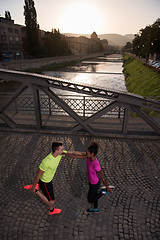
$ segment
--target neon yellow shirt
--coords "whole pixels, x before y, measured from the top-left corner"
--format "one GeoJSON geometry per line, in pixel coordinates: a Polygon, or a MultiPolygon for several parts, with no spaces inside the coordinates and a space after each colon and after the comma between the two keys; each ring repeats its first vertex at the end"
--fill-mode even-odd
{"type": "MultiPolygon", "coordinates": [[[[51,181],[53,178],[55,174],[56,170],[63,155],[58,155],[56,158],[52,156],[52,153],[51,153],[45,157],[42,161],[39,167],[40,171],[41,170],[45,172],[41,175],[40,180],[47,183],[51,181]]],[[[66,153],[68,151],[62,151],[66,153]]]]}

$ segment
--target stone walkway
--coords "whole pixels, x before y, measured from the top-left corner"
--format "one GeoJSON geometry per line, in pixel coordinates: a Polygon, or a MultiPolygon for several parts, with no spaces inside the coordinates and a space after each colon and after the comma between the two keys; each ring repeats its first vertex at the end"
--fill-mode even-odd
{"type": "Polygon", "coordinates": [[[105,177],[109,184],[116,186],[116,190],[108,196],[103,196],[99,201],[99,214],[87,213],[86,210],[89,206],[86,199],[88,188],[86,173],[85,160],[67,158],[63,156],[53,181],[56,198],[56,207],[62,208],[62,214],[55,216],[49,216],[46,206],[42,203],[38,197],[23,189],[23,186],[32,183],[38,167],[41,161],[51,150],[51,143],[54,141],[63,141],[66,150],[77,150],[84,151],[92,139],[86,136],[60,135],[47,134],[2,132],[1,130],[0,135],[0,194],[1,198],[0,203],[0,239],[7,240],[87,240],[160,240],[160,183],[159,179],[160,173],[160,140],[156,139],[134,139],[98,137],[94,138],[100,145],[98,156],[105,177]]]}
{"type": "Polygon", "coordinates": [[[94,58],[103,54],[98,53],[94,53],[92,54],[83,55],[78,55],[62,56],[46,58],[32,59],[24,59],[12,60],[9,62],[4,62],[0,61],[0,68],[3,69],[16,70],[20,71],[24,71],[28,69],[34,69],[41,68],[41,67],[55,63],[57,64],[66,62],[75,61],[81,61],[90,58],[94,58]]]}

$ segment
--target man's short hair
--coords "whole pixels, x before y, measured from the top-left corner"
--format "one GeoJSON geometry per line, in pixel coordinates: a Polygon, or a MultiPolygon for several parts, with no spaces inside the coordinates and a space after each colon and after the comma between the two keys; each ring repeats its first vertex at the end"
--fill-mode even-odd
{"type": "Polygon", "coordinates": [[[52,153],[54,153],[56,149],[57,150],[59,147],[60,146],[64,145],[62,144],[64,143],[57,142],[53,142],[52,145],[52,153]]]}

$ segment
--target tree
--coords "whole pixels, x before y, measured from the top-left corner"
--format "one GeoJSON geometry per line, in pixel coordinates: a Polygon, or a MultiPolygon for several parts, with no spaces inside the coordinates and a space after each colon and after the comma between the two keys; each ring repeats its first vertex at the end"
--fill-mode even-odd
{"type": "Polygon", "coordinates": [[[11,20],[11,15],[9,11],[5,11],[5,18],[11,20]]]}
{"type": "Polygon", "coordinates": [[[132,43],[131,42],[127,42],[124,48],[126,52],[128,52],[132,53],[132,43]]]}
{"type": "Polygon", "coordinates": [[[51,32],[46,32],[44,39],[44,46],[43,50],[45,58],[46,57],[50,57],[63,55],[70,54],[70,53],[67,42],[63,39],[62,40],[62,35],[60,33],[59,28],[58,30],[54,29],[52,29],[51,32]]]}
{"type": "Polygon", "coordinates": [[[151,39],[152,53],[151,51],[152,55],[154,53],[156,53],[160,55],[160,18],[158,18],[152,26],[152,35],[151,39]]]}
{"type": "Polygon", "coordinates": [[[141,44],[140,35],[136,34],[134,39],[132,43],[133,45],[133,53],[137,55],[135,56],[140,56],[140,46],[141,44]]]}
{"type": "Polygon", "coordinates": [[[34,2],[33,0],[25,0],[24,11],[25,21],[27,37],[28,47],[29,54],[34,57],[36,57],[40,55],[40,48],[39,31],[39,26],[37,23],[37,15],[35,7],[34,2]]]}
{"type": "Polygon", "coordinates": [[[135,37],[133,41],[133,53],[134,53],[138,56],[145,57],[147,61],[149,54],[151,54],[153,55],[154,53],[159,54],[160,52],[160,18],[159,18],[151,25],[147,26],[139,31],[139,34],[135,35],[135,37]]]}

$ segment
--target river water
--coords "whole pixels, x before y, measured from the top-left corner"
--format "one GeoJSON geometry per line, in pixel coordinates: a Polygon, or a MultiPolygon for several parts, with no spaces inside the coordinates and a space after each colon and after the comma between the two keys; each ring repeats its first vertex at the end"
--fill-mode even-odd
{"type": "MultiPolygon", "coordinates": [[[[100,57],[94,60],[90,61],[82,61],[82,62],[66,68],[61,71],[47,71],[42,73],[45,75],[51,76],[67,80],[70,82],[82,83],[87,85],[91,85],[96,87],[103,88],[114,91],[127,92],[125,84],[125,79],[122,71],[123,69],[123,60],[121,54],[116,54],[104,57],[100,57]]],[[[80,115],[84,115],[84,101],[85,103],[85,116],[90,116],[97,111],[97,106],[99,110],[104,107],[110,103],[109,100],[97,98],[95,99],[91,96],[84,96],[83,94],[79,94],[75,92],[56,89],[52,90],[63,99],[70,107],[80,115]]],[[[27,112],[34,113],[34,101],[32,91],[30,87],[19,96],[16,104],[12,104],[11,109],[13,111],[20,112],[22,113],[27,112]]],[[[50,115],[67,114],[51,100],[42,92],[40,92],[41,110],[42,114],[52,114],[50,115]]],[[[116,117],[119,110],[115,110],[116,117]]],[[[5,100],[4,96],[2,96],[4,99],[5,100]]]]}
{"type": "MultiPolygon", "coordinates": [[[[101,87],[105,88],[109,90],[119,91],[123,92],[127,92],[125,84],[125,80],[123,72],[122,73],[123,67],[123,62],[122,55],[120,54],[113,54],[103,57],[98,57],[96,60],[92,61],[83,61],[79,64],[69,67],[62,71],[46,71],[42,73],[45,75],[55,77],[73,82],[87,84],[94,86],[101,87]]],[[[54,91],[58,94],[71,95],[75,95],[76,93],[60,90],[55,89],[54,91]]]]}

